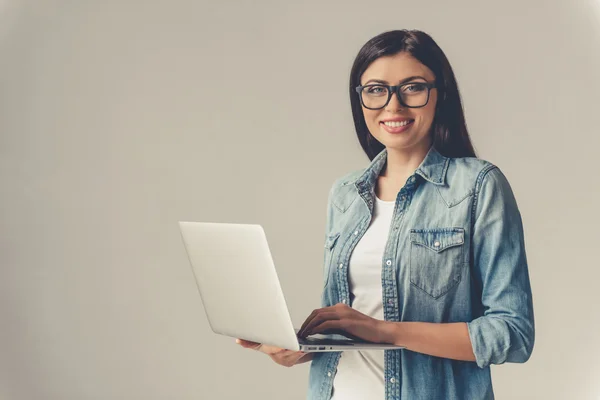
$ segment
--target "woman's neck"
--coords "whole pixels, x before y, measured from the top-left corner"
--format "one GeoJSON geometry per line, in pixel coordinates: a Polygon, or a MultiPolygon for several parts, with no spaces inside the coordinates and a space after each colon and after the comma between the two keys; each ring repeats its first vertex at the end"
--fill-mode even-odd
{"type": "Polygon", "coordinates": [[[412,175],[422,162],[429,151],[430,144],[426,144],[428,145],[408,150],[401,150],[390,148],[387,149],[387,161],[380,175],[390,182],[395,182],[400,185],[404,185],[408,177],[412,175]]]}

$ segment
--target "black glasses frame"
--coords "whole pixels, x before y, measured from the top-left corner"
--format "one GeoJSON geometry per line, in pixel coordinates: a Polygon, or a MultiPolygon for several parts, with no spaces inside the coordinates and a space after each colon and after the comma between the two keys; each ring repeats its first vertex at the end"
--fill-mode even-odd
{"type": "Polygon", "coordinates": [[[435,83],[427,82],[409,82],[403,84],[394,86],[382,84],[371,84],[359,86],[358,85],[355,89],[359,97],[361,104],[366,108],[372,110],[376,110],[384,108],[388,105],[390,101],[393,94],[396,94],[400,104],[405,107],[410,108],[420,108],[424,107],[428,104],[430,96],[430,92],[432,88],[436,88],[435,83]],[[402,99],[400,92],[400,88],[405,86],[419,84],[424,85],[427,89],[427,99],[425,103],[421,106],[410,106],[405,103],[402,99]],[[368,107],[365,105],[362,96],[362,92],[364,88],[375,87],[375,86],[382,87],[386,87],[388,90],[388,96],[387,100],[383,106],[374,108],[368,107]]]}

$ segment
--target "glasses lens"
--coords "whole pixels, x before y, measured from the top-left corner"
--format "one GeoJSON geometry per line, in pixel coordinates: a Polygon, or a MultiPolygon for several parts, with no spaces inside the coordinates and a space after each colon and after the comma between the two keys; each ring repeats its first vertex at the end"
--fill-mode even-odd
{"type": "Polygon", "coordinates": [[[380,108],[384,106],[388,99],[388,88],[384,86],[372,85],[374,86],[368,86],[362,89],[361,94],[363,103],[365,107],[370,108],[380,108]]]}
{"type": "Polygon", "coordinates": [[[424,83],[420,83],[411,83],[400,86],[400,94],[402,99],[407,106],[412,107],[420,107],[424,106],[427,102],[428,98],[428,87],[424,83]]]}
{"type": "MultiPolygon", "coordinates": [[[[402,101],[409,107],[421,107],[427,104],[429,93],[428,87],[423,83],[416,82],[403,85],[400,88],[400,93],[402,101]]],[[[366,107],[375,109],[385,107],[389,95],[387,86],[374,85],[365,87],[361,92],[362,100],[365,106],[366,107]]]]}

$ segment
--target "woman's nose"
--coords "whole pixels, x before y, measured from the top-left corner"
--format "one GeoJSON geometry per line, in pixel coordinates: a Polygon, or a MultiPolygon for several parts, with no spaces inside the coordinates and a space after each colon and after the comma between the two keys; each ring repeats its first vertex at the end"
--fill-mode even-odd
{"type": "Polygon", "coordinates": [[[397,93],[393,93],[388,103],[385,108],[388,111],[394,112],[402,110],[404,108],[400,102],[397,93]]]}

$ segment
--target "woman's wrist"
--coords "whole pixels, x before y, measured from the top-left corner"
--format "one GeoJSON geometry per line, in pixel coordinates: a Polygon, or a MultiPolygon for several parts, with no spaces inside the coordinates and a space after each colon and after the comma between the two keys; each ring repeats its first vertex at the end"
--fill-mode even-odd
{"type": "Polygon", "coordinates": [[[381,343],[388,344],[399,345],[398,340],[399,342],[399,328],[402,323],[400,322],[386,321],[384,320],[380,322],[378,330],[380,334],[379,342],[381,343]]]}

